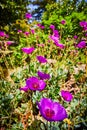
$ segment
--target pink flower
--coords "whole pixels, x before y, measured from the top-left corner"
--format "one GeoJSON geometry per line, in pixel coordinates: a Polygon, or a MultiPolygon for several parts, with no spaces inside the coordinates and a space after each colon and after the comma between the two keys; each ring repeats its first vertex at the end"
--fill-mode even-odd
{"type": "Polygon", "coordinates": [[[37,73],[40,78],[40,79],[44,80],[45,79],[50,79],[50,75],[42,72],[40,71],[37,72],[37,73]]]}
{"type": "Polygon", "coordinates": [[[9,38],[9,35],[7,34],[4,35],[6,36],[4,37],[9,38]]]}
{"type": "Polygon", "coordinates": [[[41,63],[46,63],[47,61],[47,59],[43,56],[37,56],[37,60],[41,63]]]}
{"type": "Polygon", "coordinates": [[[44,47],[46,45],[42,44],[37,44],[38,47],[44,47]]]}
{"type": "Polygon", "coordinates": [[[29,32],[24,32],[24,33],[27,37],[29,34],[29,32]]]}
{"type": "Polygon", "coordinates": [[[51,24],[50,27],[50,29],[54,30],[55,28],[55,26],[51,24]]]}
{"type": "Polygon", "coordinates": [[[25,92],[29,90],[36,91],[41,91],[45,89],[46,85],[46,84],[43,80],[39,80],[37,77],[31,77],[26,80],[26,85],[25,86],[20,88],[20,90],[26,91],[25,92]]]}
{"type": "Polygon", "coordinates": [[[85,35],[87,38],[87,33],[85,35]]]}
{"type": "Polygon", "coordinates": [[[62,90],[61,93],[61,95],[65,101],[70,102],[73,98],[72,94],[68,91],[66,91],[62,90]]]}
{"type": "Polygon", "coordinates": [[[44,118],[45,119],[48,121],[52,122],[53,121],[61,121],[65,119],[66,117],[67,119],[67,113],[65,109],[60,103],[56,102],[55,102],[49,98],[42,98],[39,103],[38,101],[37,104],[41,114],[44,118]]]}
{"type": "Polygon", "coordinates": [[[60,35],[59,37],[59,31],[58,30],[54,30],[53,32],[53,36],[57,37],[59,40],[60,35]]]}
{"type": "Polygon", "coordinates": [[[74,35],[74,39],[77,39],[79,37],[76,35],[74,35]]]}
{"type": "Polygon", "coordinates": [[[7,43],[6,41],[7,45],[11,45],[12,43],[12,41],[7,41],[7,43]]]}
{"type": "Polygon", "coordinates": [[[62,20],[61,23],[62,24],[64,25],[66,22],[65,20],[62,20]]]}
{"type": "Polygon", "coordinates": [[[35,32],[35,30],[33,29],[31,29],[31,33],[34,34],[35,32]]]}
{"type": "Polygon", "coordinates": [[[0,37],[4,37],[6,34],[5,35],[4,31],[0,31],[0,37]]]}
{"type": "Polygon", "coordinates": [[[18,30],[18,33],[22,33],[22,30],[18,30]]]}
{"type": "Polygon", "coordinates": [[[86,21],[82,21],[78,24],[82,27],[87,27],[87,22],[86,21]]]}
{"type": "Polygon", "coordinates": [[[36,25],[42,29],[46,28],[45,27],[39,23],[36,25]]]}
{"type": "Polygon", "coordinates": [[[31,54],[35,49],[34,47],[29,47],[31,48],[25,47],[21,49],[23,50],[22,51],[27,54],[31,54]]]}
{"type": "Polygon", "coordinates": [[[43,29],[46,27],[42,25],[40,28],[43,29]]]}
{"type": "Polygon", "coordinates": [[[76,47],[81,48],[85,48],[86,46],[86,42],[84,41],[80,41],[76,46],[76,47]]]}
{"type": "Polygon", "coordinates": [[[65,46],[63,44],[59,43],[59,39],[56,37],[52,35],[50,36],[49,36],[54,42],[54,43],[56,46],[61,48],[62,50],[65,46]]]}
{"type": "Polygon", "coordinates": [[[30,13],[26,13],[25,16],[26,20],[27,19],[33,18],[32,17],[30,13]]]}

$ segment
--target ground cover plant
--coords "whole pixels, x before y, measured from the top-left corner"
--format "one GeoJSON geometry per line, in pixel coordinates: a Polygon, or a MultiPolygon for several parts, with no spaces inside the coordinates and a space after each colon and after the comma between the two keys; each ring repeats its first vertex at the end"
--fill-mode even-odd
{"type": "MultiPolygon", "coordinates": [[[[68,16],[59,18],[55,24],[56,19],[53,19],[57,17],[55,12],[54,18],[50,20],[50,16],[46,23],[46,14],[43,15],[44,20],[42,20],[42,23],[37,21],[29,22],[32,20],[32,16],[29,12],[25,12],[23,20],[17,19],[12,25],[4,28],[0,30],[0,89],[1,93],[0,94],[0,129],[3,130],[54,130],[86,130],[87,128],[87,87],[87,69],[86,62],[87,58],[86,57],[87,53],[86,48],[87,50],[87,20],[84,14],[83,18],[79,19],[75,22],[69,23],[72,16],[68,16]],[[75,28],[80,31],[74,34],[75,28]],[[71,29],[74,24],[73,30],[71,29]]],[[[75,16],[79,13],[76,13],[75,16]]]]}

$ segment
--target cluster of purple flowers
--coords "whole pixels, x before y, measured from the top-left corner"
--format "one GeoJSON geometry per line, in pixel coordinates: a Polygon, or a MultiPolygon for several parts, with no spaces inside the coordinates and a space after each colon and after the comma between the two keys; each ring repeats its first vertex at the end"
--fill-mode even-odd
{"type": "MultiPolygon", "coordinates": [[[[39,109],[42,116],[47,120],[51,122],[52,121],[61,121],[68,117],[66,110],[59,102],[56,102],[49,98],[43,98],[39,101],[37,101],[37,105],[39,109]]],[[[38,69],[37,74],[36,78],[35,76],[30,77],[26,80],[26,84],[25,86],[20,88],[20,90],[27,92],[28,90],[35,91],[43,91],[46,87],[46,80],[49,80],[51,78],[50,75],[39,70],[38,69]]],[[[52,30],[52,35],[49,36],[50,40],[52,40],[56,46],[62,49],[65,47],[64,45],[60,43],[60,38],[59,31],[55,29],[55,27],[52,23],[50,26],[51,32],[52,30]]],[[[63,100],[67,102],[71,102],[73,98],[72,94],[68,91],[64,90],[61,91],[61,96],[63,100]]],[[[31,48],[25,47],[21,49],[23,50],[22,51],[27,54],[31,54],[35,49],[34,47],[29,47],[31,48]]],[[[41,63],[47,63],[47,59],[43,56],[40,55],[36,56],[36,57],[40,64],[41,63]]],[[[86,44],[86,42],[84,41],[80,41],[76,46],[76,47],[81,48],[85,48],[86,44]]],[[[81,27],[85,27],[87,26],[85,22],[81,22],[80,25],[81,27]]],[[[42,29],[44,29],[44,26],[39,23],[39,24],[36,25],[42,29]]],[[[66,22],[67,21],[63,20],[62,19],[61,24],[66,24],[66,22]]],[[[31,33],[34,34],[35,32],[35,30],[31,29],[31,33]]],[[[74,39],[78,39],[78,36],[76,35],[75,34],[74,39]]],[[[26,14],[26,18],[29,19],[29,18],[26,14]]],[[[45,45],[41,44],[42,47],[45,45]]],[[[40,45],[39,43],[38,46],[40,45]]]]}
{"type": "Polygon", "coordinates": [[[64,47],[64,45],[60,43],[59,38],[60,38],[59,31],[55,29],[55,26],[51,24],[50,27],[50,28],[53,32],[53,34],[48,37],[53,41],[56,46],[61,48],[62,50],[64,47]]]}
{"type": "MultiPolygon", "coordinates": [[[[68,116],[66,111],[65,109],[60,103],[52,101],[50,98],[42,98],[39,103],[37,100],[37,104],[41,114],[46,120],[51,121],[59,121],[64,120],[68,116]]],[[[49,80],[50,79],[50,75],[39,70],[38,71],[37,73],[38,77],[34,77],[34,76],[31,77],[26,80],[26,84],[25,86],[20,88],[20,90],[27,92],[28,90],[35,91],[41,91],[45,89],[46,88],[46,84],[45,80],[49,80]]],[[[65,101],[70,102],[73,98],[72,94],[70,94],[70,92],[62,90],[61,93],[61,95],[65,101]]],[[[36,49],[33,47],[29,48],[22,48],[22,51],[27,54],[30,54],[36,49]]],[[[46,58],[42,56],[37,56],[37,60],[41,63],[43,63],[47,62],[46,58]]]]}

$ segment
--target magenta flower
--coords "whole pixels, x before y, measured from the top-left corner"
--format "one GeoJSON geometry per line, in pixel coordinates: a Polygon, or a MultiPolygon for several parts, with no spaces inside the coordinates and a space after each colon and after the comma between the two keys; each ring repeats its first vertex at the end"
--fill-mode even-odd
{"type": "Polygon", "coordinates": [[[50,79],[50,75],[42,72],[40,71],[37,72],[37,73],[40,78],[40,79],[44,80],[45,79],[50,79]]]}
{"type": "Polygon", "coordinates": [[[43,29],[46,27],[42,25],[40,28],[43,29]]]}
{"type": "Polygon", "coordinates": [[[31,33],[34,34],[35,32],[35,30],[33,29],[31,29],[31,33]]]}
{"type": "Polygon", "coordinates": [[[48,121],[61,121],[65,119],[66,117],[67,119],[67,114],[65,109],[62,105],[57,102],[53,102],[51,99],[47,98],[43,98],[39,101],[41,102],[37,102],[38,107],[42,116],[48,121]]]}
{"type": "Polygon", "coordinates": [[[52,35],[50,36],[49,36],[54,42],[54,43],[56,46],[61,48],[62,50],[65,46],[63,44],[59,43],[59,39],[56,37],[52,35]]]}
{"type": "Polygon", "coordinates": [[[64,25],[66,22],[65,20],[62,20],[61,23],[62,24],[64,25]]]}
{"type": "Polygon", "coordinates": [[[41,91],[45,89],[46,85],[46,83],[42,80],[40,80],[36,77],[30,77],[32,78],[28,78],[26,81],[26,85],[30,90],[37,91],[35,90],[41,91]]]}
{"type": "Polygon", "coordinates": [[[35,49],[34,47],[29,47],[31,48],[25,47],[21,49],[23,50],[22,51],[27,54],[31,54],[35,49]]]}
{"type": "Polygon", "coordinates": [[[45,27],[39,23],[36,25],[42,29],[46,28],[45,27]]]}
{"type": "Polygon", "coordinates": [[[87,37],[87,33],[85,33],[86,38],[87,37]]]}
{"type": "Polygon", "coordinates": [[[54,30],[55,28],[55,26],[51,24],[50,27],[50,29],[54,30]]]}
{"type": "Polygon", "coordinates": [[[42,44],[37,44],[38,47],[44,47],[46,45],[42,44]]]}
{"type": "Polygon", "coordinates": [[[72,94],[68,91],[66,91],[62,90],[61,93],[61,95],[65,101],[70,102],[73,98],[72,94]]]}
{"type": "Polygon", "coordinates": [[[76,35],[74,35],[74,39],[77,39],[79,37],[76,35]]]}
{"type": "Polygon", "coordinates": [[[6,34],[5,35],[4,31],[0,31],[0,37],[4,37],[6,34]]]}
{"type": "Polygon", "coordinates": [[[29,88],[28,86],[23,86],[25,87],[21,87],[20,90],[22,90],[26,92],[30,89],[29,88]]]}
{"type": "Polygon", "coordinates": [[[59,31],[58,30],[54,30],[53,32],[53,36],[57,37],[59,40],[60,35],[59,37],[59,31]]]}
{"type": "Polygon", "coordinates": [[[87,31],[87,27],[84,27],[83,30],[86,31],[87,31]]]}
{"type": "Polygon", "coordinates": [[[82,27],[87,27],[87,22],[86,21],[82,21],[78,24],[82,27]]]}
{"type": "Polygon", "coordinates": [[[27,37],[29,34],[29,32],[24,32],[24,33],[27,37]]]}
{"type": "Polygon", "coordinates": [[[36,25],[39,27],[41,27],[41,24],[39,23],[36,25]]]}
{"type": "Polygon", "coordinates": [[[18,30],[18,33],[22,33],[22,30],[18,30]]]}
{"type": "Polygon", "coordinates": [[[43,56],[37,56],[37,60],[41,63],[46,63],[47,61],[47,59],[43,56]]]}
{"type": "Polygon", "coordinates": [[[81,48],[85,48],[86,46],[86,42],[84,41],[80,41],[76,46],[76,47],[81,48]]]}
{"type": "Polygon", "coordinates": [[[26,20],[27,19],[33,18],[32,17],[30,13],[26,13],[25,16],[26,20]]]}
{"type": "Polygon", "coordinates": [[[12,41],[7,41],[7,43],[6,41],[7,45],[11,45],[12,43],[12,41]]]}
{"type": "Polygon", "coordinates": [[[7,34],[4,35],[6,36],[4,37],[9,38],[9,35],[7,34]]]}

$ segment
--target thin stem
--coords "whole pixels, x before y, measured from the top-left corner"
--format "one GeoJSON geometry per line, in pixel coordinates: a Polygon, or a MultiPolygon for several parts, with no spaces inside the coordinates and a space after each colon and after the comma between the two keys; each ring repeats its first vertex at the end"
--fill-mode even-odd
{"type": "Polygon", "coordinates": [[[50,130],[51,130],[52,126],[51,121],[50,124],[50,130]]]}

